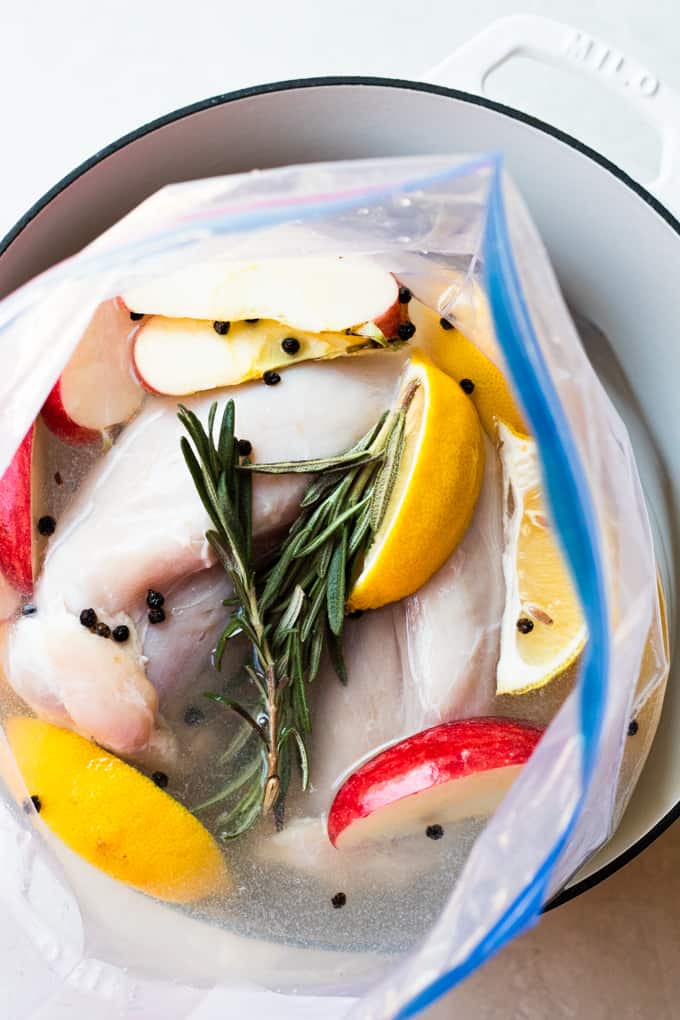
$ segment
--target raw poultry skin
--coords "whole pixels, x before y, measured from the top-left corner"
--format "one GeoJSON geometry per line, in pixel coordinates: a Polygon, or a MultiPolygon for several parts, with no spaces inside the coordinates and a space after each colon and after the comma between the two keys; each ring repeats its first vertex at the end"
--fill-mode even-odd
{"type": "MultiPolygon", "coordinates": [[[[4,646],[4,670],[13,687],[38,715],[73,729],[124,756],[151,756],[154,762],[177,756],[176,742],[162,715],[171,689],[187,677],[176,665],[187,660],[187,631],[173,619],[171,597],[174,585],[214,565],[214,557],[203,536],[209,523],[182,458],[175,400],[152,399],[88,476],[61,521],[50,545],[34,600],[38,611],[13,623],[4,646]],[[81,610],[92,607],[106,623],[126,622],[132,638],[123,645],[92,634],[78,623],[81,610]],[[149,587],[167,594],[167,621],[155,628],[134,626],[145,618],[144,598],[149,587]]],[[[275,388],[256,383],[188,399],[184,402],[205,422],[213,399],[222,408],[227,399],[235,397],[237,434],[250,440],[259,461],[325,456],[348,447],[370,428],[390,403],[405,356],[403,352],[376,353],[325,364],[308,363],[289,369],[275,388]]],[[[260,477],[254,479],[254,533],[262,540],[291,521],[308,480],[304,476],[260,477]]],[[[203,639],[213,641],[220,629],[216,618],[203,639]]],[[[218,599],[224,596],[223,582],[216,582],[218,599]]]]}
{"type": "Polygon", "coordinates": [[[404,602],[405,625],[397,630],[405,673],[410,678],[403,691],[403,713],[410,733],[453,719],[488,714],[493,704],[496,688],[495,677],[500,645],[500,625],[505,602],[505,588],[502,567],[503,536],[501,467],[499,459],[489,440],[485,438],[485,469],[481,494],[472,523],[456,551],[430,581],[404,602]]]}
{"type": "Polygon", "coordinates": [[[267,860],[323,876],[328,842],[322,818],[342,781],[365,757],[371,757],[383,746],[443,721],[492,713],[495,694],[495,669],[499,654],[500,624],[505,599],[502,566],[502,512],[500,466],[495,452],[487,439],[484,477],[480,498],[470,528],[452,556],[421,590],[406,600],[346,622],[344,646],[349,679],[346,686],[341,685],[328,663],[312,689],[312,715],[316,721],[310,740],[311,791],[292,796],[289,809],[296,822],[263,842],[262,851],[267,860]]]}

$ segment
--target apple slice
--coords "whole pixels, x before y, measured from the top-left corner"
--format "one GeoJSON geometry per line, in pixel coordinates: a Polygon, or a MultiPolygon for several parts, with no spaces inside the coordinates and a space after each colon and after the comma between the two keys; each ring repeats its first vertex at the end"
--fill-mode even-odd
{"type": "Polygon", "coordinates": [[[373,324],[387,339],[396,336],[400,318],[397,282],[393,275],[368,259],[357,258],[306,257],[286,259],[268,259],[258,262],[215,262],[192,265],[164,277],[143,279],[122,294],[122,301],[131,312],[178,318],[190,318],[233,323],[249,319],[272,319],[309,332],[339,332],[349,328],[357,332],[367,324],[373,324]]]}
{"type": "Polygon", "coordinates": [[[6,577],[0,573],[0,623],[3,623],[13,618],[18,610],[21,603],[21,595],[9,582],[6,577]]]}
{"type": "Polygon", "coordinates": [[[132,371],[130,348],[130,332],[135,328],[126,309],[115,299],[101,304],[95,312],[73,355],[50,393],[42,410],[42,416],[50,431],[67,443],[84,444],[99,441],[104,430],[129,420],[140,407],[144,394],[132,371]]]}
{"type": "Polygon", "coordinates": [[[217,333],[211,321],[150,316],[140,327],[133,341],[133,360],[135,369],[144,387],[155,394],[183,395],[237,384],[264,376],[266,372],[311,359],[329,359],[343,355],[353,346],[361,345],[362,340],[354,335],[331,333],[315,334],[261,318],[255,323],[233,322],[226,334],[217,333]]]}
{"type": "Polygon", "coordinates": [[[494,811],[538,743],[543,731],[528,724],[509,719],[488,717],[454,721],[438,725],[407,738],[381,752],[360,766],[341,786],[330,809],[327,826],[330,843],[339,848],[426,832],[427,827],[472,817],[485,817],[494,811]]]}
{"type": "Polygon", "coordinates": [[[44,512],[44,436],[38,423],[34,423],[17,450],[12,460],[0,479],[0,570],[6,583],[19,594],[31,594],[51,521],[44,512]],[[44,518],[43,533],[39,530],[38,522],[44,518]]]}

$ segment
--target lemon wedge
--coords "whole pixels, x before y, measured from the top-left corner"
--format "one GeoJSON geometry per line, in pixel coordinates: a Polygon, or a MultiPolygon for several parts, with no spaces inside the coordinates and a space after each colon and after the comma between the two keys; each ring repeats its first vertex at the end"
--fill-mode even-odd
{"type": "Polygon", "coordinates": [[[32,717],[11,717],[5,724],[9,745],[30,795],[39,798],[41,820],[70,848],[107,874],[161,900],[179,903],[190,902],[228,889],[229,884],[223,857],[215,841],[193,815],[141,773],[83,737],[32,717]]]}
{"type": "Polygon", "coordinates": [[[503,478],[504,524],[503,570],[506,587],[506,601],[501,627],[501,648],[497,671],[497,694],[520,694],[542,687],[572,664],[584,646],[587,632],[581,609],[561,550],[554,536],[544,503],[537,449],[533,439],[518,434],[501,422],[498,427],[503,478]]]}
{"type": "Polygon", "coordinates": [[[471,520],[480,490],[484,463],[483,436],[474,406],[457,383],[434,365],[428,357],[417,350],[406,365],[400,389],[400,402],[408,402],[403,450],[395,483],[382,523],[368,549],[359,573],[351,587],[348,602],[348,610],[371,609],[398,600],[418,590],[446,561],[462,538],[471,520]]]}
{"type": "Polygon", "coordinates": [[[527,434],[527,429],[511,390],[502,372],[485,353],[457,329],[443,324],[436,312],[414,300],[409,307],[410,316],[416,328],[415,341],[432,359],[438,367],[449,375],[467,390],[477,410],[484,429],[492,440],[496,439],[498,422],[503,421],[519,434],[527,434]]]}

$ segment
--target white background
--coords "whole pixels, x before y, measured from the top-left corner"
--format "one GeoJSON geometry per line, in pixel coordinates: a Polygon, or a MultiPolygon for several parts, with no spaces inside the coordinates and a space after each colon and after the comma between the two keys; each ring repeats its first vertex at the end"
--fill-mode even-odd
{"type": "MultiPolygon", "coordinates": [[[[0,110],[2,114],[0,236],[53,183],[84,159],[119,136],[168,111],[207,96],[258,83],[310,75],[353,73],[418,78],[493,18],[519,10],[560,18],[602,38],[645,64],[680,90],[679,38],[680,0],[461,0],[180,0],[0,0],[0,110]]],[[[647,160],[648,136],[638,125],[626,120],[620,106],[568,77],[555,74],[547,86],[538,71],[503,78],[494,94],[560,123],[633,168],[647,160]]]]}
{"type": "MultiPolygon", "coordinates": [[[[310,75],[363,74],[418,78],[495,17],[520,11],[559,18],[600,37],[645,65],[680,91],[680,0],[518,0],[439,0],[253,0],[238,4],[227,0],[0,0],[0,105],[1,119],[0,236],[49,186],[98,149],[146,121],[201,98],[258,83],[310,75]]],[[[675,906],[680,898],[680,825],[641,857],[599,888],[546,917],[539,928],[517,942],[461,988],[455,1004],[449,999],[427,1015],[461,1020],[557,1020],[583,1016],[584,1020],[672,1020],[680,1014],[680,916],[675,906]]],[[[500,75],[491,94],[540,115],[580,136],[643,177],[653,162],[654,139],[646,128],[627,117],[617,102],[562,74],[546,78],[539,70],[517,67],[511,75],[500,75]]]]}

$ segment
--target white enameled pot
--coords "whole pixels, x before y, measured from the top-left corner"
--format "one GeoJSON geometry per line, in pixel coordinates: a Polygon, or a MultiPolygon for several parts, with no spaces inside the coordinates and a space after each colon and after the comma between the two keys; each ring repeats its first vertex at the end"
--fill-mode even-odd
{"type": "MultiPolygon", "coordinates": [[[[338,78],[287,81],[214,97],[148,124],[96,154],[48,193],[0,243],[0,296],[85,244],[148,195],[168,182],[309,161],[439,152],[502,152],[543,236],[565,294],[575,312],[607,335],[653,440],[650,445],[638,418],[630,420],[660,546],[673,632],[675,604],[674,548],[678,535],[680,495],[680,424],[676,394],[679,367],[677,309],[680,274],[680,181],[677,152],[680,145],[680,99],[648,71],[598,41],[567,26],[536,17],[518,16],[498,21],[432,71],[432,83],[370,78],[338,78]],[[658,177],[644,188],[601,155],[555,128],[483,97],[488,73],[517,54],[580,71],[618,93],[660,131],[663,155],[658,177]]],[[[680,812],[680,671],[673,661],[660,728],[638,786],[615,837],[582,868],[560,900],[567,898],[603,877],[648,845],[680,812]]]]}

